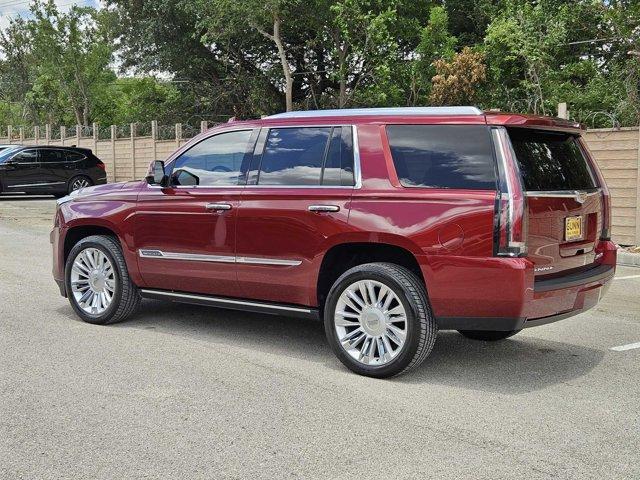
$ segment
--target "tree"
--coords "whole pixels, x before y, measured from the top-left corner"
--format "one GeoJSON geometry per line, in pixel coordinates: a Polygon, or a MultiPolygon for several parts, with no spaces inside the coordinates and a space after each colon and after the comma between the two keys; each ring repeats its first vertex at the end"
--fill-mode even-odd
{"type": "Polygon", "coordinates": [[[443,59],[434,62],[436,73],[432,80],[433,84],[430,96],[431,104],[436,105],[470,105],[475,103],[478,87],[486,79],[486,69],[483,61],[485,56],[479,52],[474,52],[468,47],[464,47],[460,53],[455,54],[451,62],[443,59]]]}

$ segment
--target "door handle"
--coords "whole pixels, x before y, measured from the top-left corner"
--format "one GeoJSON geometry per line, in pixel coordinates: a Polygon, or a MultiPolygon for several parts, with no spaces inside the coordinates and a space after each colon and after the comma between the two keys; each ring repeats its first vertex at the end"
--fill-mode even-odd
{"type": "Polygon", "coordinates": [[[312,212],[338,212],[340,209],[340,207],[336,205],[312,205],[308,207],[308,210],[312,212]]]}
{"type": "Polygon", "coordinates": [[[224,203],[209,203],[204,207],[209,211],[220,211],[229,210],[232,208],[230,204],[224,203]]]}

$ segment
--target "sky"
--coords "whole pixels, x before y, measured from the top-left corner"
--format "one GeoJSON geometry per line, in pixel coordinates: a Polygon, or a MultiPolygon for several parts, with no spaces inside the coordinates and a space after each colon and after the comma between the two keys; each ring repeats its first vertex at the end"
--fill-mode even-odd
{"type": "MultiPolygon", "coordinates": [[[[9,25],[10,19],[16,16],[21,16],[26,17],[30,16],[29,7],[30,0],[0,0],[0,30],[4,30],[9,25]]],[[[54,0],[60,11],[65,12],[69,10],[73,5],[90,6],[99,7],[99,0],[54,0]]]]}

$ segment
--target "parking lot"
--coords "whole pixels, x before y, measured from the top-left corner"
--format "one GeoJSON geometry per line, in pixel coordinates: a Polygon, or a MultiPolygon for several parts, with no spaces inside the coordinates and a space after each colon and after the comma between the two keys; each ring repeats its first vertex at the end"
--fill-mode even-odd
{"type": "Polygon", "coordinates": [[[640,348],[618,347],[640,342],[640,269],[620,266],[610,291],[597,308],[580,316],[523,332],[504,342],[484,343],[466,339],[454,332],[440,332],[433,354],[415,372],[387,381],[354,376],[339,363],[325,342],[319,322],[149,301],[131,321],[105,328],[80,322],[52,280],[49,234],[55,202],[51,197],[0,197],[0,478],[63,478],[512,478],[640,478],[640,348]]]}

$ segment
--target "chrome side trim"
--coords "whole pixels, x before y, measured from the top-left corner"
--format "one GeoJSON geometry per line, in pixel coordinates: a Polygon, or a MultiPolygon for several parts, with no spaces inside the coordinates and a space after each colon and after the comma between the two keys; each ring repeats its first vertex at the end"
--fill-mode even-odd
{"type": "Polygon", "coordinates": [[[27,184],[16,185],[8,186],[8,188],[33,187],[40,186],[46,186],[64,184],[67,182],[49,182],[47,183],[27,184]]]}
{"type": "Polygon", "coordinates": [[[315,310],[308,308],[283,305],[273,304],[243,300],[238,300],[220,297],[194,294],[171,292],[158,290],[140,289],[143,295],[163,296],[163,297],[186,300],[195,300],[212,304],[221,304],[242,307],[250,307],[262,309],[269,309],[275,311],[281,311],[308,314],[312,314],[315,310]]]}
{"type": "Polygon", "coordinates": [[[195,261],[206,262],[229,263],[235,263],[235,257],[233,256],[212,255],[187,253],[165,252],[160,250],[146,249],[139,249],[139,256],[143,258],[157,258],[171,260],[178,260],[195,261]]]}
{"type": "Polygon", "coordinates": [[[289,266],[300,266],[302,261],[298,260],[237,256],[229,256],[187,253],[167,252],[155,249],[141,249],[137,252],[141,258],[151,258],[171,260],[179,260],[222,263],[236,263],[258,265],[289,266]]]}
{"type": "Polygon", "coordinates": [[[238,256],[240,257],[236,257],[236,263],[248,264],[263,265],[295,266],[301,265],[302,261],[298,260],[294,260],[280,259],[270,258],[248,257],[238,256]]]}

